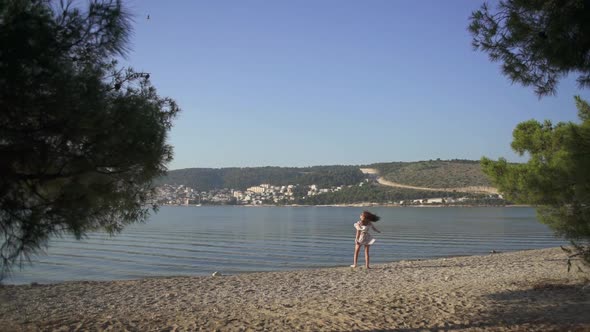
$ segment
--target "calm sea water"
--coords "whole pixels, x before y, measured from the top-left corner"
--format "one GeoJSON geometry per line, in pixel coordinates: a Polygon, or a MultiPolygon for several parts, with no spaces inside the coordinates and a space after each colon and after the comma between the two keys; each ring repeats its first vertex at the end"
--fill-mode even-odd
{"type": "MultiPolygon", "coordinates": [[[[228,274],[256,271],[270,271],[335,266],[347,266],[351,264],[355,232],[353,225],[362,209],[343,207],[164,207],[146,223],[129,226],[119,235],[111,237],[103,233],[90,233],[85,240],[78,241],[70,237],[57,238],[51,241],[46,254],[35,257],[32,266],[27,265],[6,279],[4,283],[17,284],[34,282],[47,283],[74,280],[108,280],[163,276],[192,275],[208,275],[215,271],[228,274]]],[[[564,244],[564,240],[556,238],[546,226],[537,222],[534,210],[530,208],[371,208],[383,218],[376,225],[383,233],[374,235],[377,240],[371,250],[372,263],[463,255],[487,254],[490,250],[507,251],[552,247],[564,244]]],[[[364,262],[361,252],[360,265],[364,262]]]]}

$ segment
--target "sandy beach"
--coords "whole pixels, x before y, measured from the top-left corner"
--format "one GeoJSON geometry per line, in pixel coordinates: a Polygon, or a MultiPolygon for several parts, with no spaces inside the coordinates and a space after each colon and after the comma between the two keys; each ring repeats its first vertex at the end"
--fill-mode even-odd
{"type": "Polygon", "coordinates": [[[95,331],[99,330],[120,331],[293,331],[440,331],[590,331],[590,288],[586,273],[567,272],[565,255],[560,248],[546,249],[432,260],[406,261],[375,265],[370,269],[345,267],[281,272],[252,273],[226,276],[153,278],[140,280],[101,282],[69,282],[47,285],[0,286],[0,331],[95,331]]]}

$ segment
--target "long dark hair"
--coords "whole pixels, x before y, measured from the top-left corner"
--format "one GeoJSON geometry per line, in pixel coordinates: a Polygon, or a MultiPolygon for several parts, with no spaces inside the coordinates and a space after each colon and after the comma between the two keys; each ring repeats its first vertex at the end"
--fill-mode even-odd
{"type": "Polygon", "coordinates": [[[372,222],[376,222],[381,219],[380,218],[380,217],[366,210],[362,212],[363,217],[364,215],[365,220],[368,220],[372,222]]]}

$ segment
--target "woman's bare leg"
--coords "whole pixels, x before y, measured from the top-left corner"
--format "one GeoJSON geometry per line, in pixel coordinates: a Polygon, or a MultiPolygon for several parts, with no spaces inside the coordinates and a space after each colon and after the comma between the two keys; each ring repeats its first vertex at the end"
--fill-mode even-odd
{"type": "Polygon", "coordinates": [[[370,264],[369,251],[370,247],[371,246],[367,245],[365,247],[365,267],[368,269],[370,269],[370,264]]]}
{"type": "Polygon", "coordinates": [[[360,249],[360,245],[355,243],[355,246],[353,259],[353,263],[352,267],[356,267],[357,265],[358,257],[360,249]]]}

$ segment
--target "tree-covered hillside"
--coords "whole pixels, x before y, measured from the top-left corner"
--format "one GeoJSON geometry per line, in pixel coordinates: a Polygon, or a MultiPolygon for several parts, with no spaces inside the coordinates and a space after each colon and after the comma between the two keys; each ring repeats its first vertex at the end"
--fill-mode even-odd
{"type": "Polygon", "coordinates": [[[408,185],[433,188],[454,188],[472,186],[489,186],[491,185],[487,177],[482,171],[479,161],[463,160],[429,160],[431,161],[379,163],[366,166],[378,170],[383,178],[390,181],[408,185]]]}
{"type": "Polygon", "coordinates": [[[347,204],[367,202],[378,203],[396,203],[402,200],[423,199],[427,198],[450,197],[460,197],[466,195],[463,193],[453,193],[434,191],[425,191],[401,188],[393,188],[376,184],[367,184],[362,186],[358,186],[346,187],[339,191],[327,193],[319,195],[307,197],[307,198],[298,202],[302,204],[317,205],[342,204],[347,204]]]}
{"type": "Polygon", "coordinates": [[[344,185],[357,184],[362,181],[365,177],[357,166],[315,166],[303,168],[273,167],[239,168],[223,168],[219,169],[203,168],[193,168],[170,171],[167,176],[160,179],[158,184],[185,185],[200,191],[227,188],[243,190],[249,187],[265,183],[273,185],[286,185],[293,184],[308,185],[315,184],[321,187],[330,187],[344,185]]]}
{"type": "MultiPolygon", "coordinates": [[[[380,163],[362,166],[318,166],[303,168],[273,167],[208,169],[202,168],[184,169],[172,171],[164,178],[160,179],[160,184],[168,184],[173,186],[186,185],[199,193],[208,192],[194,199],[200,202],[214,202],[210,204],[294,204],[317,205],[365,203],[397,203],[408,200],[421,200],[431,198],[444,198],[446,203],[477,204],[503,204],[494,195],[474,193],[458,188],[489,185],[480,169],[479,162],[462,160],[442,161],[432,161],[380,163]],[[262,193],[255,193],[244,194],[244,198],[229,196],[227,189],[243,190],[261,184],[269,184],[273,186],[296,185],[287,196],[283,191],[270,189],[262,193]],[[388,179],[402,184],[430,188],[446,188],[438,190],[403,188],[382,185],[373,174],[362,174],[361,168],[375,168],[388,179]],[[469,197],[468,201],[454,199],[469,197]],[[309,185],[317,185],[313,190],[309,185]]],[[[187,198],[185,190],[181,190],[183,199],[187,198]]]]}
{"type": "Polygon", "coordinates": [[[463,160],[432,160],[428,161],[379,163],[361,166],[319,166],[298,168],[294,167],[262,167],[240,168],[222,168],[218,169],[206,168],[190,168],[170,171],[167,175],[159,180],[157,184],[185,185],[200,191],[227,188],[243,190],[249,187],[265,183],[273,185],[287,185],[291,184],[308,185],[314,184],[322,188],[357,184],[367,177],[358,169],[362,167],[375,168],[385,180],[396,182],[406,185],[433,188],[455,188],[471,186],[490,186],[490,183],[482,171],[479,161],[463,160]]]}

